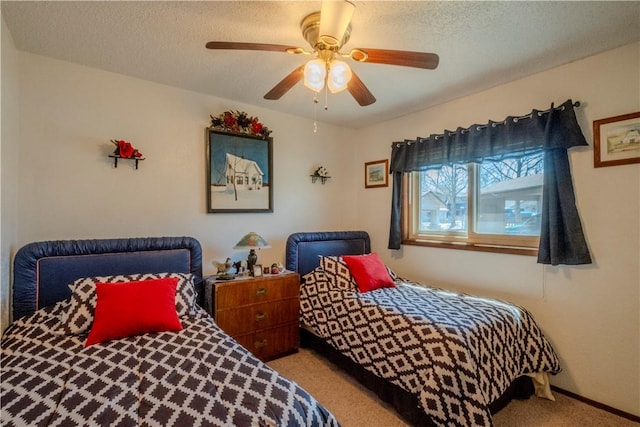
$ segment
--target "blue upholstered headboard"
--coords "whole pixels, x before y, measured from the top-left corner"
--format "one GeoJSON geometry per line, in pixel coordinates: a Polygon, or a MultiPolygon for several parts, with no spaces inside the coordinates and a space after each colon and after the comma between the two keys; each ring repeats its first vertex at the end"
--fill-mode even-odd
{"type": "Polygon", "coordinates": [[[364,231],[336,231],[332,232],[308,232],[296,233],[289,236],[286,245],[286,269],[296,271],[302,276],[316,268],[319,264],[319,256],[339,255],[358,255],[370,253],[371,249],[370,244],[370,239],[368,233],[364,231]]]}
{"type": "Polygon", "coordinates": [[[202,293],[200,288],[202,280],[202,253],[200,244],[196,239],[189,237],[156,237],[150,238],[101,239],[87,240],[65,240],[38,242],[27,244],[16,253],[14,264],[13,303],[13,320],[28,314],[67,298],[71,295],[68,285],[78,278],[109,275],[172,272],[191,273],[195,275],[200,302],[202,293]]]}

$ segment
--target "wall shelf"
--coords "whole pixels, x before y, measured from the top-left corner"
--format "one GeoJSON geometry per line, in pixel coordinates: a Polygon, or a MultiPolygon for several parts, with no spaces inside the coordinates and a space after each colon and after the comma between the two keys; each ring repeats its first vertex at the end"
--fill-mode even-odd
{"type": "Polygon", "coordinates": [[[331,178],[330,176],[326,176],[310,175],[312,180],[312,183],[315,183],[319,178],[321,182],[323,184],[325,184],[326,181],[331,178]]]}
{"type": "Polygon", "coordinates": [[[132,160],[135,161],[135,168],[137,171],[139,161],[142,161],[146,159],[142,157],[127,157],[127,158],[116,155],[109,155],[109,157],[114,159],[114,167],[117,168],[118,164],[118,159],[128,160],[132,160]]]}

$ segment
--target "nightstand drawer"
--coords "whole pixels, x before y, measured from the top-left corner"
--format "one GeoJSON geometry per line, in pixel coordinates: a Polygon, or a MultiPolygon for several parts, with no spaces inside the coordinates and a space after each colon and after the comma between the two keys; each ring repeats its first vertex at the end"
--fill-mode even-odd
{"type": "Polygon", "coordinates": [[[297,322],[275,328],[263,330],[233,338],[239,343],[253,354],[262,360],[268,360],[286,354],[296,352],[299,346],[299,324],[297,322]]]}
{"type": "Polygon", "coordinates": [[[299,288],[298,275],[284,275],[263,279],[259,278],[246,280],[231,281],[222,285],[217,284],[215,290],[215,302],[216,310],[220,310],[233,307],[278,300],[299,296],[299,288]]]}
{"type": "Polygon", "coordinates": [[[269,328],[291,322],[297,322],[299,314],[299,305],[297,296],[297,297],[273,302],[268,302],[246,306],[226,309],[217,311],[215,317],[216,323],[230,335],[234,336],[269,328]]]}

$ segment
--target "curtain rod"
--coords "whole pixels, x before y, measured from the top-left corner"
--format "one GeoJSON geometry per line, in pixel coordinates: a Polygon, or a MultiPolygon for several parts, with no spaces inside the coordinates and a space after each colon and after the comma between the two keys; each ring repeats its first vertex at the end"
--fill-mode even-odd
{"type": "MultiPolygon", "coordinates": [[[[533,111],[525,116],[506,117],[503,121],[495,122],[491,122],[491,126],[494,127],[506,124],[508,120],[513,120],[514,123],[524,119],[531,119],[533,114],[533,111]]],[[[410,145],[415,142],[420,142],[429,138],[419,137],[414,140],[406,140],[402,142],[396,142],[392,143],[391,147],[397,146],[398,147],[402,144],[410,145]]],[[[549,109],[540,111],[537,112],[538,116],[549,113],[552,109],[564,111],[565,107],[563,104],[559,107],[554,107],[554,103],[551,103],[551,107],[549,109]]],[[[444,130],[446,131],[441,134],[434,135],[434,139],[437,140],[447,135],[452,137],[456,132],[444,130]]],[[[473,125],[474,129],[479,130],[487,128],[490,124],[486,124],[482,125],[473,125]]],[[[463,134],[470,131],[471,127],[466,128],[462,128],[460,132],[463,134]]],[[[572,103],[572,107],[580,107],[580,101],[576,101],[572,103]]]]}

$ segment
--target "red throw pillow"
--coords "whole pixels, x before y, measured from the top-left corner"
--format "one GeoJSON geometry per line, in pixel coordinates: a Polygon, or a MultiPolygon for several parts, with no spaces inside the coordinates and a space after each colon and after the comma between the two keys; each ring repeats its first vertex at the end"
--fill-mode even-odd
{"type": "Polygon", "coordinates": [[[395,285],[384,264],[376,253],[372,253],[368,255],[354,256],[343,256],[342,258],[347,265],[357,285],[360,292],[366,292],[380,288],[389,287],[393,288],[395,285]]]}
{"type": "Polygon", "coordinates": [[[164,278],[161,279],[125,282],[117,284],[96,283],[96,293],[97,299],[93,324],[84,347],[105,341],[152,332],[173,331],[180,331],[182,327],[177,314],[175,302],[178,278],[164,278]]]}

